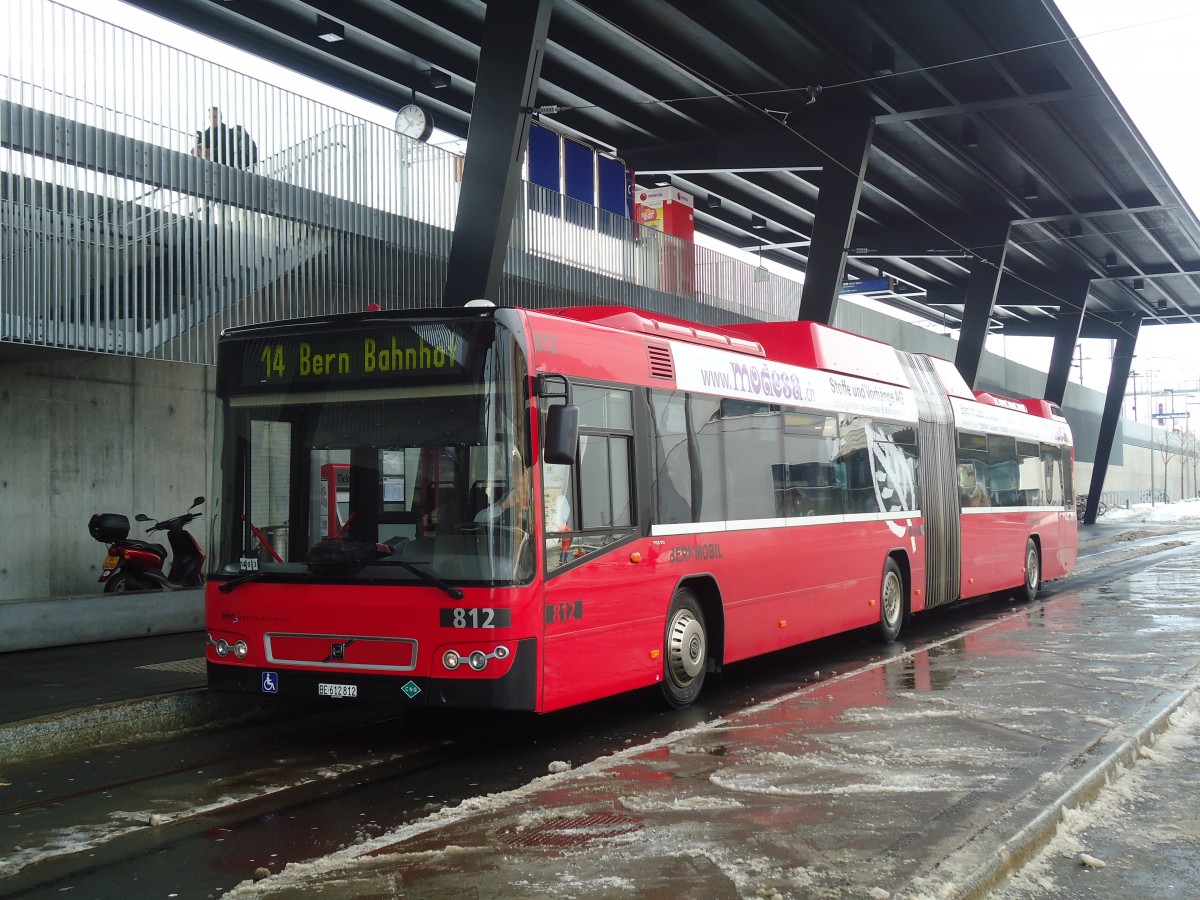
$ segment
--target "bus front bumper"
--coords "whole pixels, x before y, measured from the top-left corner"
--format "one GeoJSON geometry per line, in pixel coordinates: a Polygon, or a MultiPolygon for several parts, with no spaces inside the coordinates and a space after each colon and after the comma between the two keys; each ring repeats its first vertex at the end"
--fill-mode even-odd
{"type": "Polygon", "coordinates": [[[486,708],[531,711],[536,710],[536,640],[531,638],[518,641],[511,667],[506,674],[497,678],[436,678],[401,675],[374,675],[341,671],[318,671],[283,668],[260,668],[232,663],[206,663],[209,690],[254,694],[265,698],[278,697],[343,700],[427,708],[486,708]]]}

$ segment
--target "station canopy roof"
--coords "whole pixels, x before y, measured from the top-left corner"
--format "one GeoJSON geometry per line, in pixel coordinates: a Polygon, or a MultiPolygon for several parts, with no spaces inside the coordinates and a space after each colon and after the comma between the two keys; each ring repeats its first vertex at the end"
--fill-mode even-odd
{"type": "MultiPolygon", "coordinates": [[[[991,329],[1014,334],[1052,334],[1060,301],[1078,304],[1079,283],[1091,281],[1081,336],[1110,336],[1113,324],[1139,313],[1146,324],[1190,322],[1200,319],[1200,225],[1051,0],[842,0],[554,0],[537,99],[542,122],[623,158],[644,185],[665,180],[695,196],[697,230],[803,271],[812,232],[821,166],[846,164],[836,148],[848,125],[874,119],[873,137],[847,262],[847,279],[890,278],[880,300],[955,328],[961,320],[971,253],[996,255],[997,227],[1011,223],[991,329]]],[[[416,96],[446,132],[467,136],[487,4],[474,0],[131,0],[133,4],[396,110],[416,96]],[[331,43],[318,37],[319,16],[343,26],[344,40],[331,43]]]]}

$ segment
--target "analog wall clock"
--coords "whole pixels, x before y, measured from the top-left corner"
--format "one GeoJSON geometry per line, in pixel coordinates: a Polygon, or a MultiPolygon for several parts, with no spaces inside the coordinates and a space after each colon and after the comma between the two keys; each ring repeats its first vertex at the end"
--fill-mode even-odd
{"type": "Polygon", "coordinates": [[[395,125],[396,131],[405,136],[421,141],[427,140],[433,131],[433,117],[427,110],[415,103],[410,103],[401,108],[397,113],[395,125]]]}

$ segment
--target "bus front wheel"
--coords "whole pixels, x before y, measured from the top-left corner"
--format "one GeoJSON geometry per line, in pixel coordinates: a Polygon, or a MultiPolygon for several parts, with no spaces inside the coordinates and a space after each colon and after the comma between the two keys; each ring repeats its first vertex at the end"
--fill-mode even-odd
{"type": "Polygon", "coordinates": [[[880,595],[880,618],[878,626],[878,636],[883,643],[893,643],[899,636],[903,625],[905,610],[904,583],[900,568],[894,559],[889,558],[884,566],[880,595]]]}
{"type": "Polygon", "coordinates": [[[708,641],[704,615],[697,598],[689,589],[681,588],[674,594],[667,617],[664,650],[664,669],[661,689],[668,704],[677,709],[690,705],[698,695],[704,682],[708,660],[708,641]]]}

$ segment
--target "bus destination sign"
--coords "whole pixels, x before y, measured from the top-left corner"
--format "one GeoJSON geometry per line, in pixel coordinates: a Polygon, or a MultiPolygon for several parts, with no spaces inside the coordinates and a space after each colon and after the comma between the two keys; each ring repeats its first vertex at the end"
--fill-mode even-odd
{"type": "Polygon", "coordinates": [[[467,340],[463,335],[445,326],[417,326],[325,335],[313,333],[248,341],[242,349],[240,384],[244,387],[323,385],[352,382],[437,378],[462,374],[467,340]]]}

